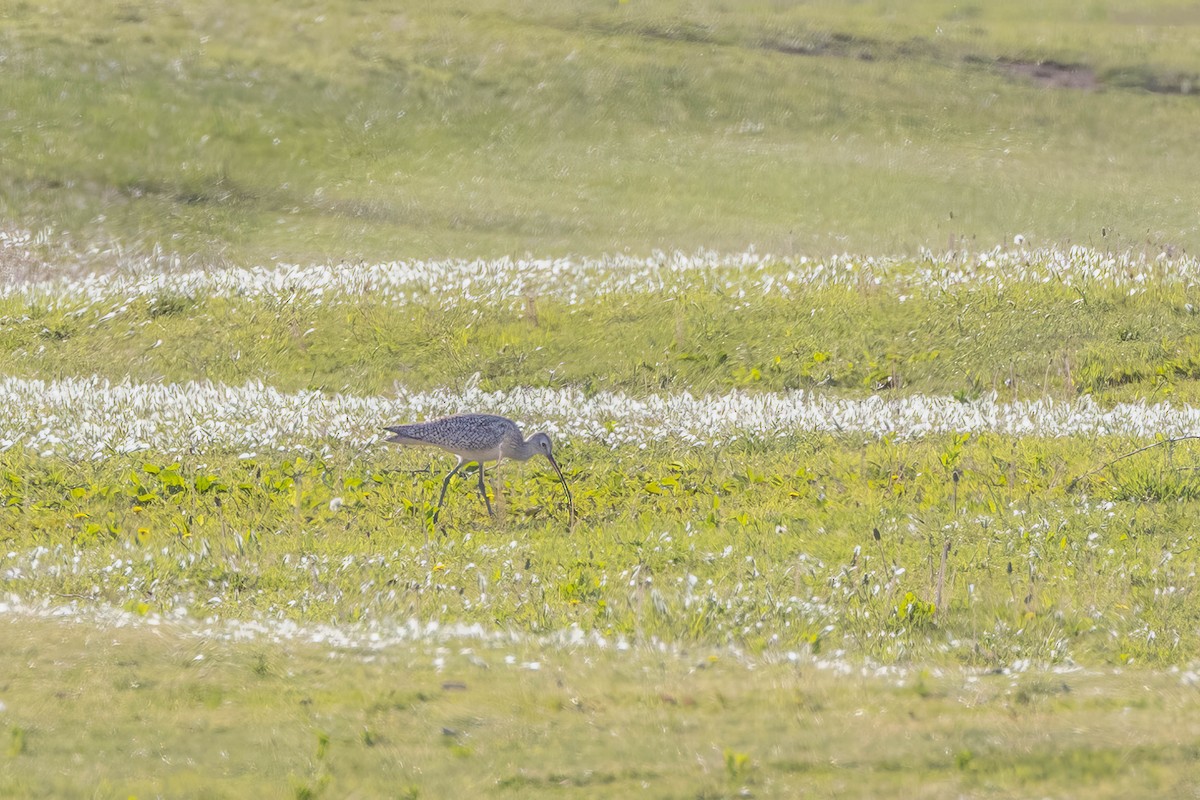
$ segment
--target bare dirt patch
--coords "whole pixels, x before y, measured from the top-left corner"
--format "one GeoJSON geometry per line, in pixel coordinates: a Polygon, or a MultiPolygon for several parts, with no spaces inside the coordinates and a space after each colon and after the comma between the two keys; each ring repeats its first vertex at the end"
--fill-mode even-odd
{"type": "Polygon", "coordinates": [[[1088,90],[1094,90],[1100,87],[1100,82],[1094,70],[1084,65],[1066,64],[1054,61],[1044,61],[1038,62],[1002,59],[997,63],[1000,71],[1010,76],[1025,79],[1043,87],[1088,90]]]}

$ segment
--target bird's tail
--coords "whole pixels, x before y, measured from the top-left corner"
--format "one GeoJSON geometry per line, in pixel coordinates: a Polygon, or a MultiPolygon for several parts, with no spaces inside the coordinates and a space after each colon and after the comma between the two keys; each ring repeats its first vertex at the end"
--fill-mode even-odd
{"type": "Polygon", "coordinates": [[[394,435],[385,438],[385,442],[401,444],[422,444],[423,440],[413,436],[418,426],[406,425],[398,426],[386,426],[384,429],[394,435]]]}

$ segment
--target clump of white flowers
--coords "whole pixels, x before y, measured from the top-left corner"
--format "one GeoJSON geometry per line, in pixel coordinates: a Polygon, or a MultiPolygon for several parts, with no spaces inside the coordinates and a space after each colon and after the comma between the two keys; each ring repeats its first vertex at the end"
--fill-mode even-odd
{"type": "MultiPolygon", "coordinates": [[[[802,286],[874,284],[906,292],[962,285],[1004,286],[1023,281],[1141,286],[1151,280],[1193,282],[1200,278],[1200,261],[1185,254],[1108,253],[1084,247],[1028,249],[1023,234],[1013,237],[1014,248],[938,253],[923,249],[917,257],[880,258],[839,255],[825,259],[785,258],[753,252],[723,255],[712,251],[656,253],[646,257],[614,256],[591,258],[396,261],[374,264],[275,265],[189,270],[160,254],[146,262],[84,276],[37,281],[12,281],[0,286],[0,298],[17,297],[53,308],[83,309],[103,305],[107,314],[118,314],[134,299],[186,296],[267,298],[282,301],[305,297],[321,303],[355,303],[368,296],[394,305],[415,302],[447,306],[476,301],[500,305],[521,305],[531,295],[556,298],[573,305],[616,292],[681,291],[698,287],[719,288],[732,296],[788,294],[802,286]]],[[[26,239],[10,234],[1,243],[16,248],[26,239]]]]}
{"type": "Polygon", "coordinates": [[[810,392],[695,395],[686,392],[636,397],[608,391],[589,396],[575,389],[523,388],[502,392],[436,390],[424,392],[399,391],[396,397],[376,397],[306,391],[287,393],[256,382],[237,387],[207,382],[155,384],[93,378],[46,381],[0,376],[0,451],[19,446],[39,453],[89,459],[150,449],[166,453],[198,453],[215,448],[257,453],[344,444],[364,448],[382,442],[382,426],[470,411],[502,414],[518,420],[527,429],[548,431],[552,436],[601,442],[612,447],[636,447],[668,437],[690,446],[716,446],[742,437],[773,438],[808,431],[853,432],[909,438],[948,432],[994,432],[1012,435],[1122,435],[1138,437],[1200,435],[1200,408],[1167,404],[1120,404],[1104,409],[1087,397],[1069,403],[1049,399],[1000,403],[994,395],[969,403],[938,396],[836,398],[810,392]]]}

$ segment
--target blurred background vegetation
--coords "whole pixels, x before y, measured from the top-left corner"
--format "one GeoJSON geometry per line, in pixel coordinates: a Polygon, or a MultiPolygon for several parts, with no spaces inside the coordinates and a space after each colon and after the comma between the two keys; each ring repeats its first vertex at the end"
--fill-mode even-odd
{"type": "Polygon", "coordinates": [[[911,253],[919,248],[990,247],[1021,233],[1035,243],[1075,243],[1123,249],[1193,248],[1200,239],[1195,133],[1200,127],[1200,8],[1183,2],[953,2],[946,0],[835,2],[675,0],[392,3],[381,0],[238,4],[206,0],[121,1],[6,2],[0,9],[0,225],[53,232],[78,246],[117,242],[128,251],[158,245],[203,263],[378,259],[758,247],[778,254],[911,253]]]}

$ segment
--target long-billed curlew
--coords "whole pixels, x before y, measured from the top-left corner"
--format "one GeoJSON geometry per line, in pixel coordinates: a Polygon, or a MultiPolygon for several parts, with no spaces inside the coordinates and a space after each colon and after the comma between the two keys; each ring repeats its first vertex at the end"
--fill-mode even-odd
{"type": "Polygon", "coordinates": [[[384,441],[407,445],[432,445],[454,454],[460,460],[445,478],[433,518],[436,525],[450,480],[465,464],[476,463],[479,467],[479,490],[485,501],[489,514],[493,514],[484,483],[484,462],[509,458],[525,462],[535,455],[545,455],[558,475],[567,495],[570,519],[574,520],[573,498],[564,476],[552,453],[551,441],[547,434],[538,432],[526,439],[516,423],[502,416],[486,414],[459,414],[427,422],[385,427],[392,435],[384,441]]]}

